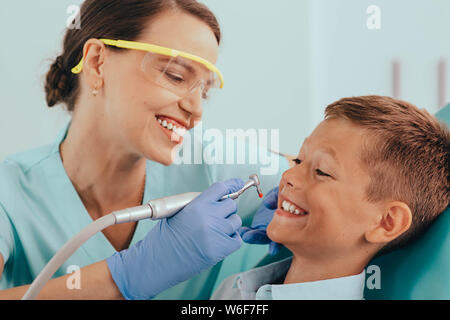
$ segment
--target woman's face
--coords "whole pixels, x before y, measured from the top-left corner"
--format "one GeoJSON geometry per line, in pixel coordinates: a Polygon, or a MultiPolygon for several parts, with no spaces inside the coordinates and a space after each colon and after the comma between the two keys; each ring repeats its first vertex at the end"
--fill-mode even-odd
{"type": "MultiPolygon", "coordinates": [[[[104,116],[113,132],[112,136],[125,146],[132,153],[169,166],[173,161],[174,148],[181,144],[183,131],[192,129],[195,122],[200,121],[202,116],[202,93],[200,89],[184,95],[178,95],[157,83],[157,79],[149,79],[149,74],[143,72],[143,60],[148,56],[145,51],[131,50],[116,51],[107,50],[104,66],[104,116]],[[177,133],[164,127],[159,123],[164,120],[178,127],[177,133]]],[[[153,19],[137,41],[166,47],[189,53],[203,58],[215,64],[218,57],[218,43],[212,30],[206,23],[191,15],[180,12],[165,12],[153,19]]]]}

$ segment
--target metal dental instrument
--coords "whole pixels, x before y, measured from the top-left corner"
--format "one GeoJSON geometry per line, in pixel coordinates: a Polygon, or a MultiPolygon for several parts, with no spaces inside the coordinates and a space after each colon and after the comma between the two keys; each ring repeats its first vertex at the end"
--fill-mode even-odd
{"type": "MultiPolygon", "coordinates": [[[[59,250],[48,263],[35,279],[21,300],[31,300],[35,298],[52,276],[65,261],[85,242],[97,233],[110,226],[116,224],[132,222],[136,222],[143,219],[149,219],[156,220],[171,217],[183,208],[198,196],[201,192],[190,192],[152,200],[143,205],[113,212],[101,218],[96,220],[82,230],[59,250]]],[[[263,196],[260,187],[260,180],[256,174],[252,174],[242,189],[222,197],[221,200],[228,199],[236,199],[254,185],[260,198],[263,196]]]]}
{"type": "Polygon", "coordinates": [[[236,199],[243,193],[248,189],[253,186],[255,186],[259,197],[262,198],[263,196],[262,191],[260,187],[260,182],[259,178],[256,173],[249,176],[250,180],[246,183],[245,183],[244,187],[236,192],[227,195],[221,198],[221,200],[228,199],[226,198],[236,199]]]}

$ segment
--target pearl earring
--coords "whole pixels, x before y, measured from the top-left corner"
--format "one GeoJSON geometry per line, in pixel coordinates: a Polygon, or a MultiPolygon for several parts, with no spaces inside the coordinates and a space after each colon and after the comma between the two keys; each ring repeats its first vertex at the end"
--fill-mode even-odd
{"type": "Polygon", "coordinates": [[[92,90],[92,93],[94,97],[98,95],[99,92],[98,92],[97,88],[94,88],[93,92],[92,90]]]}

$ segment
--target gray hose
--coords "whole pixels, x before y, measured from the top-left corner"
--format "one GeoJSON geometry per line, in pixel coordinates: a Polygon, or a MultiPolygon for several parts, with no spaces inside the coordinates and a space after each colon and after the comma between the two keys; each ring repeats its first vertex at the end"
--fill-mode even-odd
{"type": "Polygon", "coordinates": [[[83,229],[73,238],[62,247],[53,257],[32,283],[22,299],[23,300],[34,300],[38,294],[58,269],[81,245],[97,233],[110,226],[115,224],[115,217],[112,213],[98,219],[83,229]]]}

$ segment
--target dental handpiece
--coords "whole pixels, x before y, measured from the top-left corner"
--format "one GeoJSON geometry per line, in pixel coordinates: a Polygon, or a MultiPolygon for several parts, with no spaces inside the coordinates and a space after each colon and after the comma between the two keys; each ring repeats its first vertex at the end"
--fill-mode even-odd
{"type": "MultiPolygon", "coordinates": [[[[116,224],[131,222],[136,222],[143,219],[148,219],[156,220],[171,217],[183,208],[198,196],[201,192],[190,192],[162,198],[149,201],[147,204],[114,212],[94,221],[82,230],[68,242],[57,252],[34,280],[21,300],[30,300],[35,299],[38,294],[51,277],[66,260],[85,242],[97,233],[110,226],[116,224]]],[[[255,186],[259,197],[263,197],[258,176],[254,174],[249,176],[249,180],[245,183],[244,187],[236,192],[223,196],[220,200],[231,199],[236,199],[252,186],[255,186]]]]}
{"type": "MultiPolygon", "coordinates": [[[[144,219],[149,218],[153,220],[168,218],[172,216],[183,208],[201,194],[200,192],[190,192],[152,200],[144,205],[127,209],[112,213],[115,217],[115,224],[131,222],[135,222],[144,219]]],[[[247,190],[254,186],[256,189],[259,197],[262,198],[263,195],[260,186],[260,181],[257,174],[253,174],[249,176],[249,180],[245,183],[243,188],[233,193],[224,196],[220,199],[223,200],[229,198],[235,200],[247,190]]]]}

